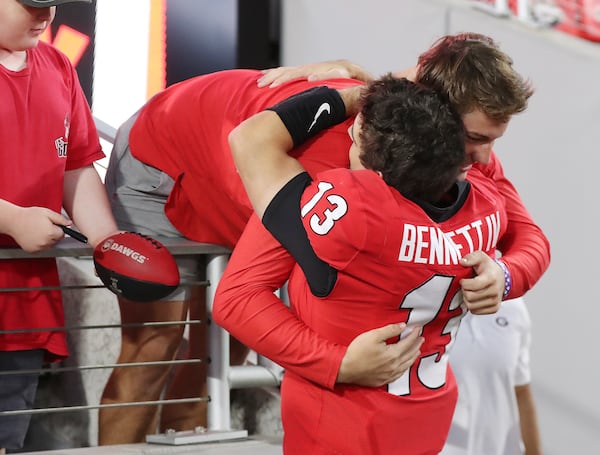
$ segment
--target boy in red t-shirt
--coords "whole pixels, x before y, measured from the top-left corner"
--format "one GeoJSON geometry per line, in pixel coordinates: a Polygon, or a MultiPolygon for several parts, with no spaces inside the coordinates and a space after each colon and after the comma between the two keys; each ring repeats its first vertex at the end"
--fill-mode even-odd
{"type": "MultiPolygon", "coordinates": [[[[66,56],[52,46],[38,41],[53,19],[57,4],[86,0],[3,0],[0,4],[0,103],[2,158],[0,166],[0,247],[19,247],[28,252],[36,252],[52,247],[65,236],[61,228],[75,223],[88,238],[92,246],[108,235],[117,231],[102,182],[93,165],[94,161],[104,157],[92,115],[74,69],[66,56]],[[60,214],[63,207],[71,220],[60,214]]],[[[2,293],[0,299],[0,370],[38,369],[43,362],[64,358],[68,354],[65,332],[26,331],[32,329],[65,326],[61,294],[58,290],[35,291],[2,293]],[[1,333],[21,329],[23,333],[1,333]]],[[[59,280],[55,258],[42,259],[13,259],[0,261],[0,287],[36,288],[58,286],[59,280]]],[[[38,378],[36,374],[0,376],[0,410],[30,409],[34,400],[38,378]]],[[[30,420],[30,415],[0,416],[0,454],[8,450],[21,448],[30,420]]]]}

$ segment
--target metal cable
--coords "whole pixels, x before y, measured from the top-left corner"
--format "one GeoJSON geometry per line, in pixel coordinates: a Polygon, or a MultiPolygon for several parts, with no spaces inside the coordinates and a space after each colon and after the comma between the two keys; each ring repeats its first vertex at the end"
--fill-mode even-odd
{"type": "Polygon", "coordinates": [[[56,327],[48,328],[26,329],[1,330],[0,335],[9,334],[31,333],[42,332],[56,332],[82,330],[108,329],[125,328],[148,327],[155,327],[181,325],[197,325],[205,323],[208,324],[208,320],[205,321],[201,320],[191,320],[187,321],[168,321],[148,322],[136,323],[114,324],[97,325],[75,326],[56,327]]]}
{"type": "Polygon", "coordinates": [[[29,369],[5,371],[0,371],[0,376],[49,373],[53,374],[71,371],[78,371],[93,370],[117,368],[133,367],[152,366],[174,365],[189,364],[209,363],[209,358],[205,359],[193,359],[181,360],[161,361],[137,362],[113,364],[95,365],[89,365],[70,367],[63,367],[35,369],[29,369]]]}
{"type": "Polygon", "coordinates": [[[190,403],[195,402],[210,401],[210,396],[205,397],[188,398],[178,399],[160,400],[137,402],[120,403],[110,404],[85,405],[45,408],[37,408],[26,410],[22,410],[0,411],[0,417],[7,416],[5,417],[26,414],[39,414],[56,413],[74,411],[83,411],[87,410],[139,406],[190,403]]]}
{"type": "MultiPolygon", "coordinates": [[[[101,284],[96,285],[62,285],[54,286],[32,287],[0,288],[0,292],[23,292],[36,290],[43,291],[57,290],[84,289],[101,288],[105,288],[105,286],[101,284]]],[[[197,281],[181,282],[179,286],[208,286],[210,285],[209,281],[205,280],[203,281],[197,281]]]]}

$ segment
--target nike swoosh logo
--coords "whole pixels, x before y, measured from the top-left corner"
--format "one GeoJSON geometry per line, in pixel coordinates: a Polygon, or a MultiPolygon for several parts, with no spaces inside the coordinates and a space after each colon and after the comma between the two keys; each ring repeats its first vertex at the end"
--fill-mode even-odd
{"type": "Polygon", "coordinates": [[[310,132],[323,112],[327,112],[329,115],[331,112],[331,108],[329,103],[323,103],[318,109],[316,113],[313,121],[309,127],[307,131],[308,132],[310,132]]]}

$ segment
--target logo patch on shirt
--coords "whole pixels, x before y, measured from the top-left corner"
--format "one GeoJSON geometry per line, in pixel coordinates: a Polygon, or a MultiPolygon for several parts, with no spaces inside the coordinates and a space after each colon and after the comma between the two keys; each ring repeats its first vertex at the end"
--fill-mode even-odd
{"type": "Polygon", "coordinates": [[[63,158],[67,157],[67,147],[68,143],[62,138],[57,138],[55,141],[55,145],[57,152],[58,157],[63,158]]]}
{"type": "Polygon", "coordinates": [[[496,320],[497,325],[504,327],[508,326],[509,324],[508,320],[506,318],[502,316],[497,316],[495,322],[496,320]]]}
{"type": "Polygon", "coordinates": [[[55,139],[55,147],[59,158],[66,158],[67,156],[68,141],[70,126],[70,121],[69,114],[67,113],[64,120],[64,127],[65,129],[64,136],[59,138],[55,139]]]}

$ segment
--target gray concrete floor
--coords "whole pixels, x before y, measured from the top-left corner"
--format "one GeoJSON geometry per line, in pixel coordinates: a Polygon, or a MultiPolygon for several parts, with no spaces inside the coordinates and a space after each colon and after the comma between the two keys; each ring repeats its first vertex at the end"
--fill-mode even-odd
{"type": "Polygon", "coordinates": [[[177,454],[200,455],[282,455],[282,441],[280,437],[268,438],[250,436],[246,439],[233,441],[184,445],[138,444],[117,445],[57,450],[29,452],[23,453],[20,455],[136,455],[168,455],[177,454]]]}

